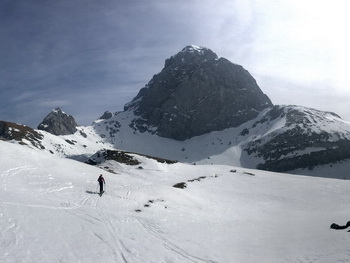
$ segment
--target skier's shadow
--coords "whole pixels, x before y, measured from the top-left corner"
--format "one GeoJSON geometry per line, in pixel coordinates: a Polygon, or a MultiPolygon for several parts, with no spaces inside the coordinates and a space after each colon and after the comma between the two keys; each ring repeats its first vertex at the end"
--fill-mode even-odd
{"type": "Polygon", "coordinates": [[[99,194],[99,192],[91,191],[87,190],[86,193],[91,194],[99,194]]]}

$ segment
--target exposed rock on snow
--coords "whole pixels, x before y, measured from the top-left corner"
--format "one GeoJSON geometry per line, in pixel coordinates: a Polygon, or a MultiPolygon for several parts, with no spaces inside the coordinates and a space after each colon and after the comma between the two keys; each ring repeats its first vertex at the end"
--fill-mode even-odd
{"type": "MultiPolygon", "coordinates": [[[[332,229],[340,230],[347,229],[349,226],[350,228],[350,221],[348,221],[346,225],[342,226],[344,225],[339,225],[335,223],[332,223],[330,227],[332,229]]],[[[350,232],[349,230],[348,232],[350,232]]]]}
{"type": "MultiPolygon", "coordinates": [[[[92,156],[86,161],[87,164],[96,165],[102,164],[106,161],[111,160],[116,161],[116,162],[132,166],[141,164],[141,162],[137,159],[142,156],[151,159],[155,160],[160,163],[172,164],[177,163],[177,161],[161,158],[150,156],[139,154],[122,151],[116,150],[101,150],[96,153],[92,156]]],[[[139,169],[142,169],[142,166],[139,166],[139,169]]],[[[104,168],[106,167],[100,166],[104,168]]],[[[109,167],[106,168],[109,169],[109,167]]]]}
{"type": "Polygon", "coordinates": [[[98,152],[89,158],[86,162],[87,163],[93,165],[99,164],[107,160],[112,160],[129,165],[139,165],[140,163],[139,161],[129,154],[125,152],[121,151],[105,150],[103,150],[98,152]]]}
{"type": "Polygon", "coordinates": [[[103,115],[97,119],[101,120],[105,120],[110,119],[113,115],[114,114],[109,111],[105,111],[103,115]]]}
{"type": "Polygon", "coordinates": [[[76,126],[77,128],[77,124],[72,116],[65,113],[59,108],[56,108],[56,109],[49,113],[39,125],[38,128],[39,130],[43,130],[55,135],[66,135],[73,134],[77,131],[76,126]]]}
{"type": "Polygon", "coordinates": [[[312,169],[316,166],[326,164],[342,161],[350,158],[350,127],[349,123],[345,122],[337,115],[333,113],[319,111],[314,109],[297,106],[275,106],[263,116],[248,129],[252,135],[253,130],[258,131],[260,126],[260,132],[251,138],[243,148],[250,158],[256,157],[260,160],[256,167],[258,169],[282,172],[291,171],[300,168],[312,169]],[[265,123],[270,127],[266,133],[261,133],[261,129],[265,123]],[[284,124],[273,128],[274,124],[284,118],[284,124]]]}
{"type": "Polygon", "coordinates": [[[27,126],[10,122],[0,121],[0,139],[7,141],[15,140],[21,144],[30,144],[35,147],[41,149],[45,148],[44,147],[41,142],[44,136],[38,132],[27,126]]]}

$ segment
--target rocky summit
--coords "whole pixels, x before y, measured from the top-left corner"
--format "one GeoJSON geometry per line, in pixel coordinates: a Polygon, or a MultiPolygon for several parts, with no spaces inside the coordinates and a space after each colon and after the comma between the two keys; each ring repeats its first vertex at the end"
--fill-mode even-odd
{"type": "Polygon", "coordinates": [[[56,109],[50,112],[38,126],[38,130],[43,130],[55,135],[66,135],[73,134],[77,131],[76,126],[77,128],[77,124],[73,116],[67,114],[63,112],[60,108],[56,108],[56,109]]]}
{"type": "Polygon", "coordinates": [[[191,45],[186,47],[181,51],[165,61],[165,65],[161,72],[155,75],[151,80],[138,94],[131,102],[125,105],[125,111],[133,111],[137,117],[132,124],[134,129],[140,131],[152,131],[160,136],[177,140],[184,140],[214,131],[218,131],[232,127],[236,127],[256,117],[263,109],[273,106],[271,100],[263,93],[250,73],[241,66],[232,63],[224,58],[220,58],[208,48],[191,45]]]}

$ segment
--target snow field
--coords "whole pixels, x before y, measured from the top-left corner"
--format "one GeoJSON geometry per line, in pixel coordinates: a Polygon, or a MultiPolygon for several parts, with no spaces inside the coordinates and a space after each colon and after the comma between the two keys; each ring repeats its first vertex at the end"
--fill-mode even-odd
{"type": "Polygon", "coordinates": [[[102,164],[116,173],[109,173],[96,167],[70,160],[60,158],[22,146],[0,141],[1,164],[0,169],[0,262],[173,262],[316,262],[347,262],[350,257],[350,234],[346,230],[338,231],[328,229],[331,223],[345,224],[349,219],[350,181],[280,174],[221,165],[162,164],[145,157],[137,157],[141,162],[141,166],[127,166],[111,161],[102,164]],[[106,180],[106,193],[101,197],[96,193],[98,176],[101,172],[106,180]],[[171,187],[179,182],[185,182],[187,187],[183,189],[171,187]]]}

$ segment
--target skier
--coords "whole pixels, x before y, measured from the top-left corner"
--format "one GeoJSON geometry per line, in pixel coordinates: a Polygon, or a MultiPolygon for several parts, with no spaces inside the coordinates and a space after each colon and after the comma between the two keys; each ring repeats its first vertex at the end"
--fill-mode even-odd
{"type": "Polygon", "coordinates": [[[103,190],[103,186],[105,183],[105,181],[102,175],[103,174],[101,174],[98,179],[97,181],[99,182],[100,188],[100,194],[101,196],[104,191],[103,190]]]}

